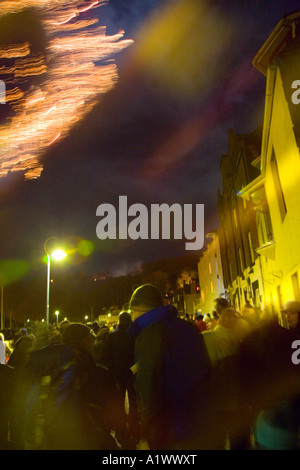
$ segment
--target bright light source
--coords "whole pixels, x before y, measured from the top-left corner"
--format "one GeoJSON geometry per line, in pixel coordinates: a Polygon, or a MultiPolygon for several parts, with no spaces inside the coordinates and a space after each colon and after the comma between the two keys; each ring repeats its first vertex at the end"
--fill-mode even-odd
{"type": "Polygon", "coordinates": [[[63,250],[59,249],[59,250],[54,251],[51,256],[56,260],[61,260],[67,256],[67,255],[63,250]]]}

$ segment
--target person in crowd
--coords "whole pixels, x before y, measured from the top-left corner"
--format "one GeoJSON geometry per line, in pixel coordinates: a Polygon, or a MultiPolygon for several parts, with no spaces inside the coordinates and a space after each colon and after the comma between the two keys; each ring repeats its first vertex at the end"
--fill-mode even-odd
{"type": "Polygon", "coordinates": [[[260,321],[260,326],[252,331],[241,343],[241,369],[244,394],[251,408],[254,433],[257,449],[284,450],[298,449],[298,438],[300,422],[300,379],[298,366],[292,363],[292,344],[295,339],[299,339],[299,322],[300,302],[290,301],[285,304],[282,312],[288,320],[289,330],[279,324],[277,315],[268,320],[260,321]]]}
{"type": "Polygon", "coordinates": [[[67,319],[65,319],[61,321],[58,328],[59,332],[62,334],[64,330],[70,323],[71,322],[67,319]]]}
{"type": "MultiPolygon", "coordinates": [[[[52,340],[55,329],[50,325],[39,323],[36,327],[36,331],[34,337],[25,335],[17,336],[18,338],[14,345],[15,349],[10,359],[14,370],[14,377],[11,392],[13,406],[10,424],[11,448],[15,450],[24,450],[30,440],[34,448],[33,437],[36,429],[34,422],[28,422],[28,417],[30,413],[30,407],[28,397],[38,392],[39,382],[42,380],[43,376],[50,375],[50,370],[55,369],[56,361],[51,362],[52,354],[52,349],[48,346],[54,344],[52,340]],[[51,368],[48,364],[52,364],[51,368]]],[[[36,442],[37,448],[41,445],[36,442]]]]}
{"type": "Polygon", "coordinates": [[[0,364],[6,364],[6,348],[5,344],[4,337],[3,333],[0,333],[0,364]]]}
{"type": "Polygon", "coordinates": [[[216,313],[217,312],[213,312],[212,314],[209,313],[205,314],[203,320],[206,325],[206,330],[213,330],[218,324],[219,318],[216,313]]]}
{"type": "Polygon", "coordinates": [[[6,364],[0,364],[0,450],[11,450],[10,426],[11,426],[13,404],[13,398],[12,394],[14,377],[14,369],[6,364]]]}
{"type": "Polygon", "coordinates": [[[0,337],[1,336],[3,341],[5,345],[6,362],[6,364],[9,358],[12,353],[12,348],[10,342],[11,341],[5,340],[5,337],[3,333],[0,333],[0,337]]]}
{"type": "Polygon", "coordinates": [[[243,337],[244,336],[248,334],[255,329],[260,327],[261,323],[260,310],[259,308],[255,307],[248,301],[247,301],[241,310],[241,323],[242,325],[241,330],[244,329],[242,333],[243,337]]]}
{"type": "Polygon", "coordinates": [[[31,336],[22,336],[15,342],[13,350],[7,362],[8,365],[12,367],[17,368],[21,367],[23,363],[24,364],[27,363],[29,359],[31,351],[33,350],[33,346],[34,338],[31,336]]]}
{"type": "Polygon", "coordinates": [[[203,331],[203,337],[208,353],[210,360],[213,366],[219,360],[227,356],[230,356],[234,354],[238,354],[240,342],[235,332],[239,315],[231,308],[223,309],[223,310],[220,316],[220,322],[213,330],[203,331]]]}
{"type": "Polygon", "coordinates": [[[57,341],[54,329],[51,325],[41,324],[37,329],[32,351],[28,362],[17,369],[12,392],[14,406],[11,424],[12,444],[12,449],[39,450],[115,450],[121,448],[112,434],[113,429],[118,433],[118,427],[122,421],[122,413],[116,415],[120,409],[115,384],[108,371],[97,367],[92,357],[94,335],[86,325],[74,323],[70,323],[63,331],[63,341],[57,341]]]}
{"type": "Polygon", "coordinates": [[[161,292],[153,284],[144,284],[136,289],[131,296],[129,307],[133,317],[133,322],[127,332],[135,341],[136,374],[135,378],[141,439],[137,449],[171,450],[176,449],[198,449],[209,448],[208,409],[206,402],[208,397],[207,388],[210,371],[209,361],[202,337],[194,326],[179,317],[176,308],[171,305],[165,305],[161,292]]]}
{"type": "Polygon", "coordinates": [[[95,335],[97,335],[100,329],[99,323],[97,321],[93,321],[91,325],[91,329],[92,329],[95,335]]]}
{"type": "Polygon", "coordinates": [[[197,319],[196,318],[195,323],[200,332],[207,330],[207,326],[205,322],[203,320],[204,316],[202,314],[198,314],[197,319]]]}
{"type": "Polygon", "coordinates": [[[218,321],[223,310],[230,308],[230,301],[226,299],[223,298],[225,297],[216,297],[218,298],[214,299],[214,309],[212,312],[212,318],[218,321]]]}
{"type": "Polygon", "coordinates": [[[94,347],[93,356],[97,364],[101,364],[101,355],[103,346],[105,341],[109,335],[110,333],[110,329],[106,324],[102,324],[99,329],[98,333],[95,337],[94,347]]]}
{"type": "Polygon", "coordinates": [[[14,333],[13,344],[21,337],[24,336],[28,336],[28,332],[26,328],[21,328],[19,329],[14,333]]]}
{"type": "Polygon", "coordinates": [[[63,343],[69,346],[76,357],[77,370],[80,376],[81,388],[81,394],[84,402],[87,406],[94,423],[102,429],[105,433],[106,439],[103,443],[103,449],[110,450],[116,449],[117,447],[111,436],[112,431],[121,445],[127,445],[127,435],[125,415],[120,394],[115,380],[110,371],[96,363],[93,356],[94,352],[95,336],[92,330],[86,325],[79,323],[70,323],[63,333],[63,343]]]}
{"type": "Polygon", "coordinates": [[[136,396],[131,368],[134,364],[134,342],[132,338],[127,335],[127,330],[132,322],[131,316],[128,312],[124,311],[119,314],[118,327],[107,336],[103,344],[99,359],[100,363],[106,366],[112,373],[119,387],[126,412],[128,416],[128,426],[133,444],[138,442],[138,430],[137,415],[136,396]]]}
{"type": "Polygon", "coordinates": [[[230,301],[222,297],[217,297],[219,298],[214,299],[214,310],[216,313],[218,317],[219,317],[224,309],[230,308],[230,301]]]}
{"type": "Polygon", "coordinates": [[[197,326],[194,321],[188,313],[185,313],[184,318],[184,320],[188,322],[188,323],[192,325],[195,330],[198,330],[197,326]]]}
{"type": "Polygon", "coordinates": [[[299,317],[300,313],[300,302],[296,301],[289,301],[285,303],[284,308],[282,311],[286,318],[289,332],[291,332],[290,333],[286,335],[292,339],[299,339],[300,341],[300,321],[299,317]]]}
{"type": "Polygon", "coordinates": [[[125,400],[125,395],[128,381],[130,381],[132,374],[130,369],[134,363],[134,341],[126,334],[127,328],[131,325],[132,321],[130,314],[125,311],[119,314],[119,319],[118,328],[109,333],[104,342],[103,345],[100,356],[99,363],[105,365],[112,373],[121,391],[123,399],[125,400]]]}
{"type": "Polygon", "coordinates": [[[243,401],[239,365],[239,359],[240,339],[236,332],[240,318],[239,314],[231,308],[224,308],[220,310],[220,323],[212,330],[204,331],[202,334],[212,367],[211,386],[210,392],[214,405],[214,416],[215,424],[213,432],[215,437],[215,444],[217,449],[224,449],[226,445],[226,440],[229,439],[229,445],[232,450],[246,450],[250,448],[250,427],[247,412],[247,404],[243,401]]]}

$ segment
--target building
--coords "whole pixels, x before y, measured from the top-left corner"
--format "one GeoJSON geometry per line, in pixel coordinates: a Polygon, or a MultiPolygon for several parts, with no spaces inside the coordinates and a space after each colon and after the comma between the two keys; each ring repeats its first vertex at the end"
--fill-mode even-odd
{"type": "Polygon", "coordinates": [[[255,219],[255,213],[252,201],[239,197],[241,189],[248,185],[261,174],[257,165],[260,156],[262,137],[262,128],[258,127],[253,133],[237,135],[233,130],[229,131],[229,153],[222,156],[220,165],[222,180],[222,191],[218,190],[218,213],[220,226],[219,231],[220,251],[223,274],[223,281],[226,292],[226,296],[237,310],[241,310],[247,301],[255,306],[261,308],[263,300],[263,285],[261,268],[259,256],[255,250],[257,243],[257,233],[255,219]]]}
{"type": "Polygon", "coordinates": [[[218,231],[212,231],[206,235],[206,238],[210,240],[207,245],[205,250],[201,253],[198,264],[198,271],[200,294],[199,302],[197,305],[197,309],[203,314],[212,312],[214,308],[214,299],[218,297],[225,296],[225,290],[223,281],[223,277],[221,261],[220,245],[219,240],[218,231]]]}
{"type": "Polygon", "coordinates": [[[242,188],[240,195],[243,200],[254,207],[257,236],[255,251],[259,256],[263,274],[265,307],[268,312],[277,313],[283,325],[284,321],[280,312],[285,301],[295,299],[300,300],[299,278],[300,274],[300,157],[299,149],[300,133],[300,92],[296,90],[300,88],[300,11],[282,19],[258,52],[253,61],[253,65],[266,77],[266,91],[261,154],[257,162],[260,171],[258,176],[242,188]]]}

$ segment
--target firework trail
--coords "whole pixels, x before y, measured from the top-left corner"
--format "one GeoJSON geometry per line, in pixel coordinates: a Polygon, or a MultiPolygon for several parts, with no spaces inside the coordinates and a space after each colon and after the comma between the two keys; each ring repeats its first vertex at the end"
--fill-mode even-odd
{"type": "Polygon", "coordinates": [[[134,41],[123,39],[124,31],[111,36],[106,36],[105,27],[98,24],[96,9],[109,2],[101,0],[92,2],[59,0],[39,0],[15,1],[5,0],[0,3],[0,18],[11,13],[18,13],[27,8],[35,9],[40,18],[47,42],[45,54],[33,52],[29,41],[21,44],[0,45],[0,75],[7,85],[6,101],[14,111],[0,126],[0,177],[6,176],[10,172],[24,170],[26,179],[38,178],[42,170],[40,158],[48,147],[67,135],[71,128],[78,122],[84,118],[98,101],[100,96],[112,88],[117,80],[117,69],[113,55],[129,46],[134,41]],[[38,83],[24,91],[20,85],[24,79],[40,77],[38,83]]]}

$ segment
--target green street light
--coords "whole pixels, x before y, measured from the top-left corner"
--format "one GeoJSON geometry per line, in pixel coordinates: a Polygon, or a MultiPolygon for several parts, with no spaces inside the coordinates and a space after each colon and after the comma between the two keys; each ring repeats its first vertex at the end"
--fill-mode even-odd
{"type": "Polygon", "coordinates": [[[51,258],[55,260],[59,261],[65,258],[67,255],[63,250],[59,249],[58,249],[54,251],[50,254],[47,249],[47,243],[50,239],[57,238],[55,237],[49,237],[46,241],[44,245],[44,249],[46,253],[47,257],[47,285],[46,306],[46,323],[49,324],[49,308],[50,288],[50,270],[51,258]]]}

